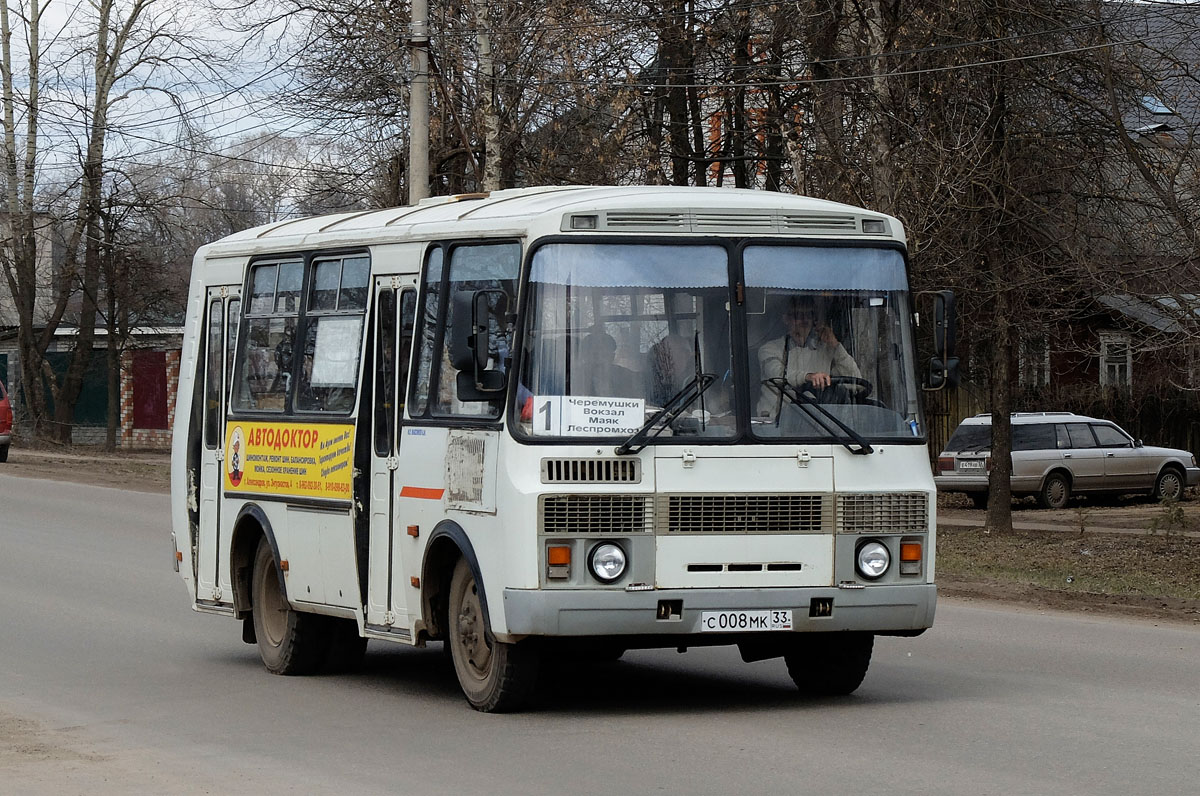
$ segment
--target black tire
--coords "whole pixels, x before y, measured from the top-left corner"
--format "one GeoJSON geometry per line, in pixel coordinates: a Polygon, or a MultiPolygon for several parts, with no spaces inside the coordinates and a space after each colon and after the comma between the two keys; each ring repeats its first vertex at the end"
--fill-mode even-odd
{"type": "Polygon", "coordinates": [[[8,458],[10,445],[8,443],[4,445],[0,446],[0,463],[7,462],[8,458]]]}
{"type": "Polygon", "coordinates": [[[282,675],[304,675],[317,670],[328,650],[327,618],[312,614],[297,612],[290,607],[281,588],[279,571],[269,544],[264,539],[260,543],[255,557],[252,575],[252,614],[256,639],[262,661],[269,672],[282,675]]]}
{"type": "Polygon", "coordinates": [[[326,618],[326,652],[321,667],[322,671],[330,673],[346,673],[358,671],[362,665],[367,646],[367,639],[359,634],[357,623],[351,619],[326,618]]]}
{"type": "Polygon", "coordinates": [[[1165,467],[1159,474],[1153,487],[1152,496],[1156,501],[1179,501],[1182,497],[1186,486],[1185,477],[1176,467],[1165,467]]]}
{"type": "Polygon", "coordinates": [[[972,504],[975,509],[987,509],[989,494],[986,492],[974,492],[969,494],[972,504]]]}
{"type": "Polygon", "coordinates": [[[1038,495],[1038,502],[1041,507],[1051,509],[1061,509],[1067,507],[1071,494],[1070,480],[1063,472],[1053,472],[1047,476],[1038,495]]]}
{"type": "Polygon", "coordinates": [[[802,640],[784,655],[789,674],[802,694],[809,696],[843,696],[851,694],[861,685],[869,668],[873,647],[874,636],[870,633],[848,632],[832,633],[814,633],[802,640]]]}
{"type": "Polygon", "coordinates": [[[456,675],[465,696],[473,708],[482,712],[508,712],[522,707],[529,699],[535,689],[540,661],[539,652],[531,642],[505,643],[494,639],[483,615],[481,591],[466,560],[461,558],[457,563],[451,579],[448,612],[448,642],[456,675]]]}

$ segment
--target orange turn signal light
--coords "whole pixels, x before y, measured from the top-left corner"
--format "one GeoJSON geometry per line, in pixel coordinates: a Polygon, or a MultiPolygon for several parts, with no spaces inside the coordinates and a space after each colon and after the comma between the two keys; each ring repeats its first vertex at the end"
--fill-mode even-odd
{"type": "Polygon", "coordinates": [[[552,546],[547,548],[547,563],[552,566],[568,566],[571,562],[571,548],[568,546],[552,546]]]}
{"type": "Polygon", "coordinates": [[[182,554],[180,551],[176,551],[175,555],[176,561],[181,562],[182,562],[183,558],[182,554]]]}
{"type": "Polygon", "coordinates": [[[922,547],[920,542],[905,542],[900,544],[900,560],[903,562],[909,562],[920,561],[922,557],[922,547]]]}

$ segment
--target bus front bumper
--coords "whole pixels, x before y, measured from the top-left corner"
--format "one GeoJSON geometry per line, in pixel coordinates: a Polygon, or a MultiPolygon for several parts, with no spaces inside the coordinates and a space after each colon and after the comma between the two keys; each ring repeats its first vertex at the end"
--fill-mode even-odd
{"type": "Polygon", "coordinates": [[[867,586],[859,589],[841,589],[833,587],[752,589],[670,589],[633,592],[606,590],[503,590],[504,611],[508,634],[496,634],[503,641],[529,636],[596,636],[629,635],[710,636],[701,627],[702,614],[707,611],[792,610],[792,632],[861,631],[885,634],[921,631],[933,625],[938,588],[933,584],[867,586]]]}

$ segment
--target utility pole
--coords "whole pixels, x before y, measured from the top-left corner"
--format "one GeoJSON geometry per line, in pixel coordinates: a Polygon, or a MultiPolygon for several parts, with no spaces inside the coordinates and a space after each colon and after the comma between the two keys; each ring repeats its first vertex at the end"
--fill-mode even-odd
{"type": "Polygon", "coordinates": [[[429,195],[429,144],[430,130],[429,107],[430,86],[429,77],[429,23],[428,0],[412,0],[410,46],[412,71],[410,89],[409,125],[410,129],[409,158],[408,203],[413,205],[429,195]]]}

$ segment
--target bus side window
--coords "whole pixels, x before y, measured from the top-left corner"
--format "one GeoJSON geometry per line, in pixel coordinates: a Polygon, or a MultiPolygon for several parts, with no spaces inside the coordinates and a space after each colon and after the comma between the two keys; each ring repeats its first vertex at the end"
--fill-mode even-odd
{"type": "Polygon", "coordinates": [[[222,303],[219,299],[209,303],[206,349],[207,347],[207,365],[205,385],[204,434],[205,446],[211,449],[218,447],[220,443],[218,439],[220,398],[222,371],[222,303]]]}
{"type": "Polygon", "coordinates": [[[234,357],[236,347],[237,333],[240,320],[241,299],[233,298],[228,301],[227,307],[225,373],[227,392],[232,384],[233,375],[234,357]]]}
{"type": "Polygon", "coordinates": [[[416,316],[416,290],[409,289],[402,292],[400,304],[400,346],[398,360],[398,380],[399,388],[396,409],[397,422],[403,418],[414,338],[414,331],[416,316]]]}
{"type": "Polygon", "coordinates": [[[246,321],[245,338],[237,341],[241,365],[234,395],[235,409],[282,412],[291,386],[299,308],[298,297],[303,275],[303,262],[299,260],[256,265],[251,273],[249,305],[245,313],[246,321]]]}
{"type": "Polygon", "coordinates": [[[441,246],[430,249],[427,259],[422,299],[420,355],[418,360],[416,376],[411,393],[410,417],[424,416],[427,412],[430,389],[433,376],[433,354],[440,327],[439,322],[442,278],[443,252],[441,246]]]}
{"type": "Polygon", "coordinates": [[[456,317],[454,296],[461,293],[474,294],[478,291],[489,291],[488,304],[491,311],[487,319],[489,356],[493,368],[504,368],[504,361],[512,352],[504,315],[515,306],[515,288],[520,262],[520,246],[513,243],[456,246],[452,251],[446,288],[451,298],[445,305],[442,327],[444,332],[440,347],[440,363],[433,414],[440,416],[499,417],[502,400],[471,402],[458,402],[456,384],[457,372],[451,364],[450,350],[454,336],[464,337],[470,333],[472,317],[456,317]]]}
{"type": "Polygon", "coordinates": [[[375,453],[380,456],[389,456],[392,452],[395,423],[394,403],[396,398],[396,366],[397,362],[395,290],[387,289],[379,292],[376,310],[377,315],[375,385],[375,416],[374,423],[375,453]]]}
{"type": "Polygon", "coordinates": [[[306,313],[303,349],[295,407],[300,411],[315,411],[347,413],[354,408],[363,325],[366,311],[370,263],[365,254],[352,256],[317,259],[313,266],[312,292],[306,313]]]}

